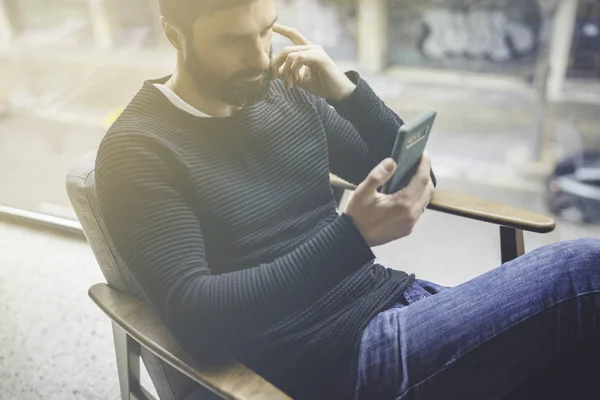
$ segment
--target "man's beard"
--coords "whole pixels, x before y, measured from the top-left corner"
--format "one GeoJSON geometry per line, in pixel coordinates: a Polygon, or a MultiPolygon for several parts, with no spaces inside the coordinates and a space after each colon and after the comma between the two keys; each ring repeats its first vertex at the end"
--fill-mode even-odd
{"type": "MultiPolygon", "coordinates": [[[[202,64],[192,46],[187,49],[188,58],[184,61],[184,67],[186,71],[193,80],[198,90],[202,93],[236,107],[248,106],[257,102],[263,98],[269,90],[272,77],[270,66],[263,70],[255,69],[251,69],[238,72],[228,77],[223,77],[213,72],[208,68],[202,64]],[[242,78],[251,78],[259,75],[262,76],[255,81],[249,82],[242,78]]],[[[272,62],[273,56],[273,50],[271,47],[269,57],[272,62]]]]}

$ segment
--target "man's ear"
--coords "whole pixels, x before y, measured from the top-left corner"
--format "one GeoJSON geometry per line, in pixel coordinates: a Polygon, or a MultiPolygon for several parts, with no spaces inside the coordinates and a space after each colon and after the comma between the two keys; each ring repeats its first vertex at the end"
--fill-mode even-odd
{"type": "Polygon", "coordinates": [[[183,54],[185,53],[185,37],[178,28],[169,22],[161,15],[160,21],[163,31],[167,40],[171,43],[173,47],[183,54]]]}

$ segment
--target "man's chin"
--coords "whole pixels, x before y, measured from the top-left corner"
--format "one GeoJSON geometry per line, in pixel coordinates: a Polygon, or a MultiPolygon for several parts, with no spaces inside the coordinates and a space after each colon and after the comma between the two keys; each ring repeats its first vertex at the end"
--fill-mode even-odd
{"type": "Polygon", "coordinates": [[[226,95],[223,100],[227,103],[233,106],[239,107],[248,106],[254,104],[258,102],[264,98],[268,92],[270,87],[270,81],[262,81],[253,85],[245,85],[245,88],[238,88],[235,92],[230,95],[226,95]],[[253,86],[255,87],[248,87],[253,86]]]}
{"type": "Polygon", "coordinates": [[[240,107],[251,105],[263,99],[270,89],[271,80],[267,78],[260,79],[255,82],[244,82],[239,80],[234,84],[231,82],[216,82],[207,80],[206,77],[195,77],[194,75],[193,79],[199,92],[215,99],[217,99],[231,106],[240,107]]]}

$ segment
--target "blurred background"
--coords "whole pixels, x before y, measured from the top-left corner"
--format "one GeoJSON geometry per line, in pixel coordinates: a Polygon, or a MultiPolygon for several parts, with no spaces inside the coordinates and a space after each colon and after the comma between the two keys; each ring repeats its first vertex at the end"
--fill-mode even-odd
{"type": "MultiPolygon", "coordinates": [[[[428,146],[440,186],[557,218],[558,230],[548,235],[526,234],[527,250],[561,240],[600,235],[600,0],[278,0],[280,22],[297,28],[315,43],[321,44],[343,69],[357,69],[388,105],[407,121],[426,109],[436,109],[439,115],[428,146]]],[[[171,73],[176,55],[160,31],[158,6],[154,0],[0,0],[0,244],[0,399],[117,399],[118,387],[109,322],[85,295],[89,285],[104,280],[86,242],[29,225],[14,224],[13,215],[27,215],[69,226],[78,225],[65,191],[65,176],[69,167],[81,156],[96,149],[109,124],[146,80],[171,73]]],[[[412,237],[375,249],[380,262],[447,285],[458,284],[499,265],[498,228],[427,212],[412,237]]],[[[276,49],[286,44],[276,37],[276,49]]]]}

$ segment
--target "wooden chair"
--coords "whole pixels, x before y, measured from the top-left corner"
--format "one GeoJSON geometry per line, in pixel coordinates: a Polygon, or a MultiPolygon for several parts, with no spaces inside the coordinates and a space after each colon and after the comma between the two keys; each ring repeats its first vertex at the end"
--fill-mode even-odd
{"type": "MultiPolygon", "coordinates": [[[[220,367],[207,368],[184,352],[148,304],[147,299],[123,262],[115,251],[109,235],[101,219],[95,194],[94,171],[95,153],[84,155],[69,172],[67,179],[67,191],[84,231],[108,284],[99,283],[89,289],[91,299],[111,318],[122,399],[152,399],[151,395],[140,384],[140,355],[144,362],[159,396],[163,400],[215,399],[219,398],[244,400],[259,399],[289,399],[284,393],[244,366],[233,360],[220,367]]],[[[429,209],[494,224],[500,226],[501,256],[503,262],[513,259],[524,253],[523,231],[542,233],[551,232],[555,227],[555,222],[547,217],[445,190],[438,189],[429,209]]],[[[356,187],[333,176],[331,182],[339,206],[343,197],[356,187]]]]}

